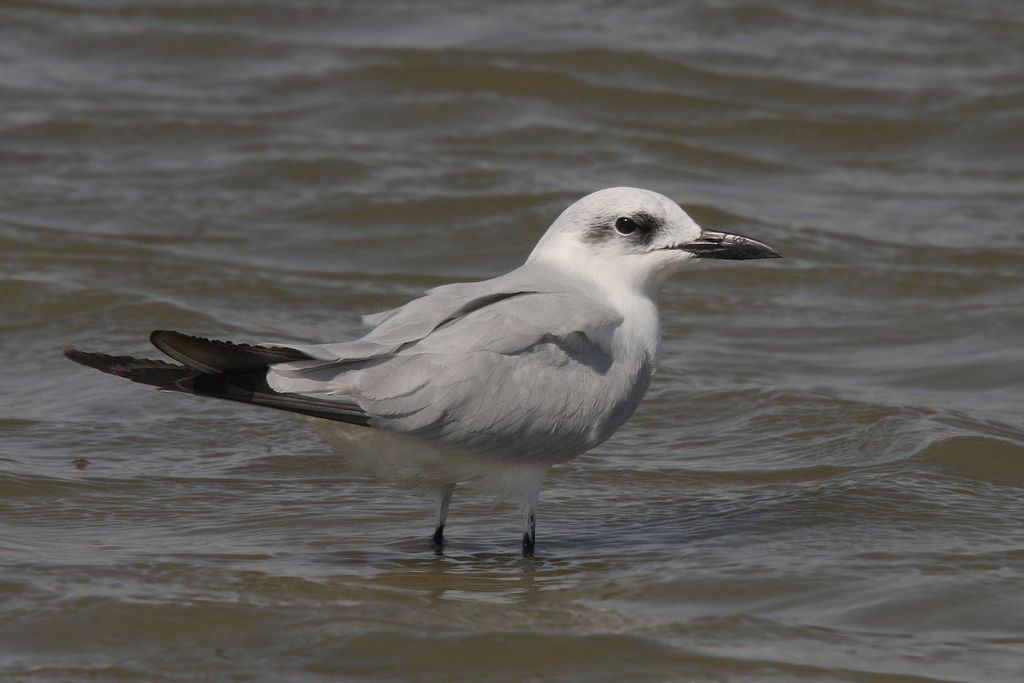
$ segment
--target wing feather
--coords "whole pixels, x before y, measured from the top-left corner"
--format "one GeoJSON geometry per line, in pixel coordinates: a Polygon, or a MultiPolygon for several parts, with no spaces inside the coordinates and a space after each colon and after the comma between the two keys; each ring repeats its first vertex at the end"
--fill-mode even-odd
{"type": "MultiPolygon", "coordinates": [[[[346,396],[366,410],[372,426],[421,436],[469,448],[488,443],[493,450],[495,433],[503,436],[509,456],[541,448],[566,451],[570,444],[589,444],[589,431],[615,412],[613,404],[622,400],[623,390],[612,390],[607,375],[613,363],[609,343],[622,318],[612,308],[597,301],[591,293],[543,287],[528,289],[513,280],[504,293],[480,286],[473,297],[470,285],[458,285],[442,293],[445,303],[423,302],[391,314],[380,326],[388,328],[365,336],[396,345],[390,353],[361,360],[309,361],[272,366],[267,380],[273,389],[313,396],[346,396]]],[[[440,297],[435,291],[423,299],[440,297]]]]}

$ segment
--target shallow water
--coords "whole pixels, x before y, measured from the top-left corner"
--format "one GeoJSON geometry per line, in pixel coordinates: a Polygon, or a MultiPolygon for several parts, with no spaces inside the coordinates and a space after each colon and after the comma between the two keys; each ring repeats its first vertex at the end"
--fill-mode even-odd
{"type": "Polygon", "coordinates": [[[646,3],[630,10],[600,1],[479,7],[475,4],[187,2],[13,0],[0,6],[0,346],[5,360],[0,425],[0,674],[11,680],[463,680],[1016,681],[1024,677],[1024,60],[1024,8],[1012,1],[646,3]],[[643,406],[612,441],[551,473],[542,496],[537,559],[519,559],[516,511],[460,488],[455,497],[445,555],[429,552],[432,506],[415,495],[352,476],[294,416],[161,394],[72,365],[59,356],[64,345],[142,353],[149,329],[167,328],[242,340],[328,340],[357,334],[359,314],[394,306],[432,285],[496,275],[519,264],[557,211],[588,191],[619,183],[647,187],[674,196],[703,224],[759,237],[787,255],[783,262],[702,264],[669,285],[663,301],[664,361],[643,406]]]}

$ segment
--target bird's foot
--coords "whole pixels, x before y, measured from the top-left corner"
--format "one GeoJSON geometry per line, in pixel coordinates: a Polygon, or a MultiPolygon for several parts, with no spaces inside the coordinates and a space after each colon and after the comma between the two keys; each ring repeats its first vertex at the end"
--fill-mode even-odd
{"type": "Polygon", "coordinates": [[[532,558],[534,554],[536,539],[536,525],[535,512],[536,506],[535,501],[525,510],[526,514],[523,534],[522,555],[525,558],[532,558]]]}
{"type": "Polygon", "coordinates": [[[444,542],[444,525],[442,524],[436,528],[432,536],[431,542],[433,550],[436,554],[440,554],[443,552],[444,542]]]}
{"type": "Polygon", "coordinates": [[[524,534],[522,544],[522,556],[525,558],[531,558],[534,556],[535,542],[533,538],[528,534],[524,534]]]}

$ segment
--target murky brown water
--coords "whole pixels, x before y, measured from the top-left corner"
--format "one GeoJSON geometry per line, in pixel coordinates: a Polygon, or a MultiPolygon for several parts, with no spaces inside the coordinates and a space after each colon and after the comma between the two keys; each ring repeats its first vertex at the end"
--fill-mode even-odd
{"type": "Polygon", "coordinates": [[[632,9],[601,2],[508,4],[182,2],[7,0],[0,8],[0,348],[4,359],[0,430],[0,676],[19,681],[656,680],[1018,681],[1024,678],[1024,9],[1017,1],[647,3],[632,9]],[[337,339],[358,332],[358,314],[398,304],[429,286],[501,273],[521,262],[554,214],[586,191],[622,183],[671,194],[705,224],[758,236],[787,254],[781,263],[709,263],[676,280],[666,292],[664,365],[639,413],[607,445],[553,472],[543,493],[536,560],[519,559],[517,513],[466,491],[455,498],[445,556],[428,551],[432,507],[418,497],[348,474],[302,422],[286,415],[162,394],[71,365],[59,356],[63,345],[142,352],[149,329],[168,328],[237,339],[337,339]]]}

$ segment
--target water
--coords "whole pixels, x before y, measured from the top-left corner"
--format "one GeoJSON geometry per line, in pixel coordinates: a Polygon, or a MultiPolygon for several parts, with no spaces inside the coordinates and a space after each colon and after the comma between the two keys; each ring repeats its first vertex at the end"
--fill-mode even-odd
{"type": "Polygon", "coordinates": [[[627,680],[1016,681],[1024,676],[1024,477],[1024,9],[1015,1],[646,3],[633,10],[602,2],[478,4],[184,2],[12,0],[0,7],[0,347],[4,361],[0,423],[0,676],[19,681],[627,680]],[[462,489],[455,494],[445,555],[428,551],[432,506],[415,496],[347,473],[302,422],[288,415],[161,394],[72,365],[59,356],[63,346],[142,353],[149,329],[166,328],[241,340],[328,340],[357,334],[359,314],[396,305],[432,285],[496,275],[519,264],[557,211],[588,191],[618,183],[647,187],[676,197],[700,223],[761,238],[787,255],[782,262],[704,264],[674,281],[664,294],[664,364],[637,415],[609,443],[553,472],[542,495],[537,559],[520,559],[516,511],[462,489]]]}

